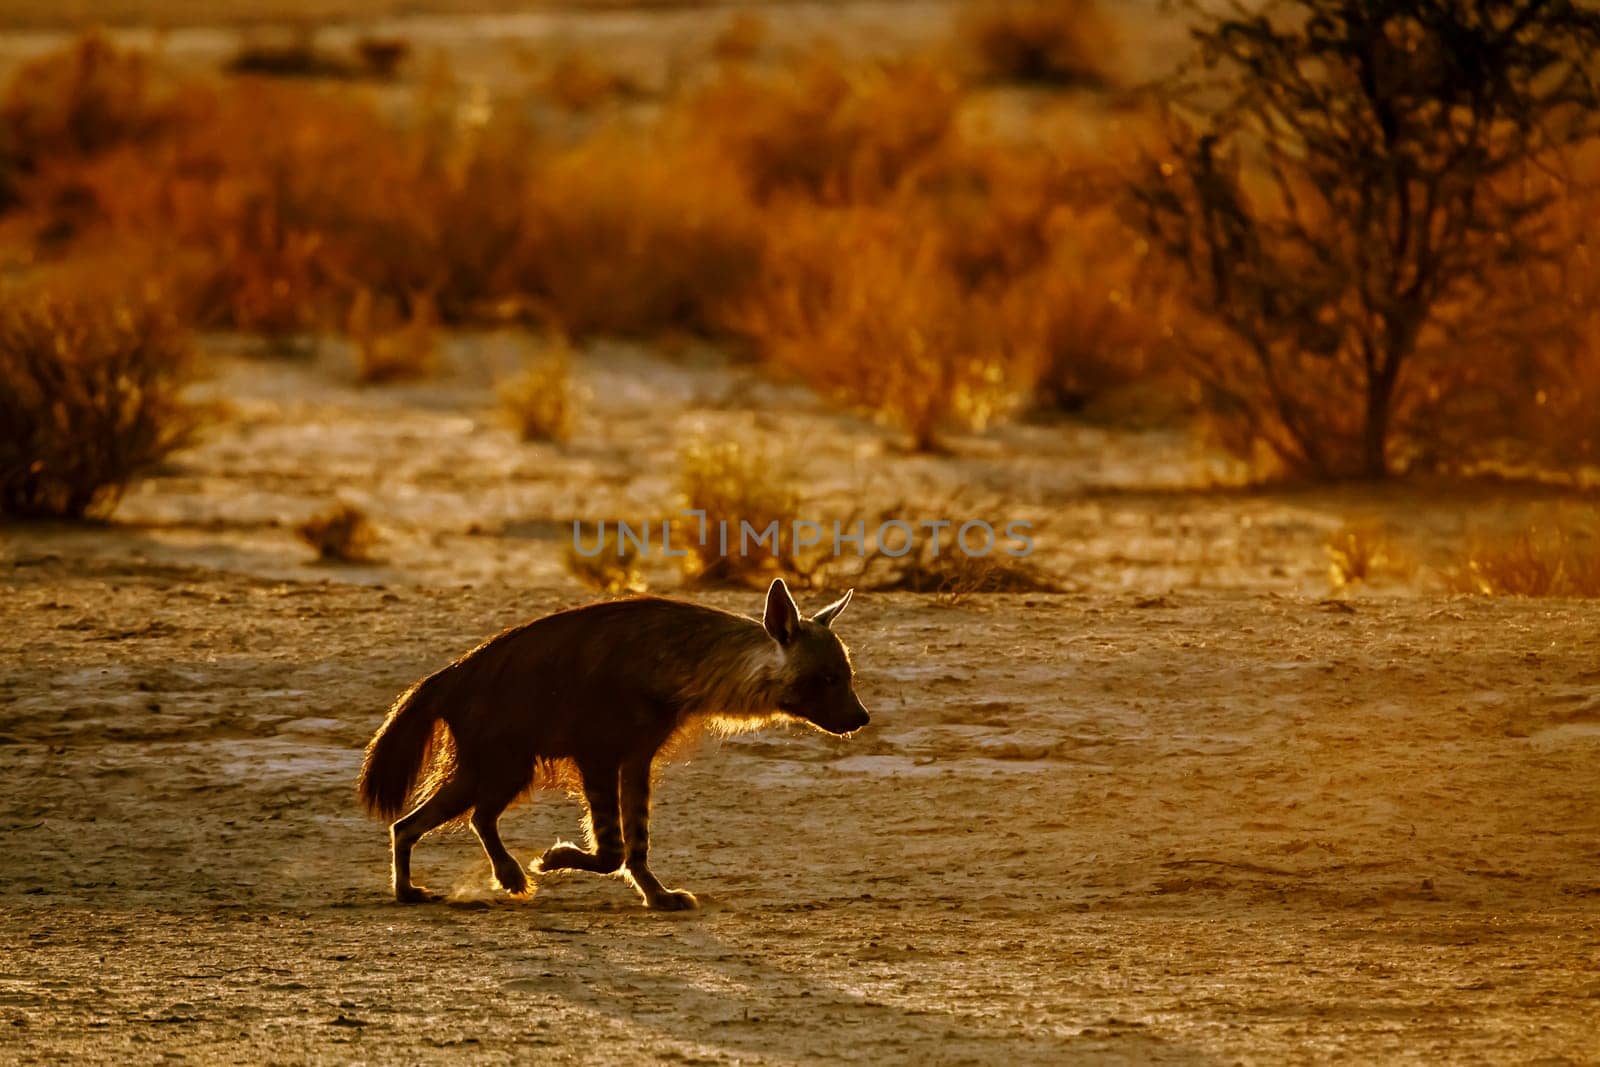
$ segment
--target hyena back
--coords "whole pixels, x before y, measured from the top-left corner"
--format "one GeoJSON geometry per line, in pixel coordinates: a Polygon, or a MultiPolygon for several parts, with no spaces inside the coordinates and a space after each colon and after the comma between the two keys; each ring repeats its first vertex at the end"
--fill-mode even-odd
{"type": "Polygon", "coordinates": [[[412,847],[427,832],[468,815],[502,888],[515,896],[528,892],[528,876],[497,833],[500,814],[535,785],[537,775],[576,780],[586,800],[590,849],[557,843],[536,862],[535,871],[579,870],[605,874],[624,872],[651,908],[674,910],[696,906],[692,894],[665,888],[648,867],[651,772],[657,756],[675,737],[708,720],[736,729],[779,718],[798,719],[833,734],[849,734],[868,724],[868,715],[853,691],[850,656],[829,627],[851,597],[850,593],[805,620],[780,579],[768,590],[763,621],[681,601],[649,597],[602,603],[553,614],[500,634],[404,692],[367,748],[357,791],[367,810],[391,820],[394,894],[401,903],[438,899],[410,881],[412,847]]]}

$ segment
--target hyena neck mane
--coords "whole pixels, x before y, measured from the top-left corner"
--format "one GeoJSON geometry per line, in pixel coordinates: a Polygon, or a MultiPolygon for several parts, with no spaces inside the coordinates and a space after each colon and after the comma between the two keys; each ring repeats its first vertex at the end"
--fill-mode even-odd
{"type": "Polygon", "coordinates": [[[684,665],[677,696],[685,718],[699,720],[720,733],[737,733],[756,729],[781,716],[778,707],[783,692],[785,664],[784,654],[759,623],[742,616],[719,612],[714,624],[692,634],[686,633],[680,647],[684,665]]]}

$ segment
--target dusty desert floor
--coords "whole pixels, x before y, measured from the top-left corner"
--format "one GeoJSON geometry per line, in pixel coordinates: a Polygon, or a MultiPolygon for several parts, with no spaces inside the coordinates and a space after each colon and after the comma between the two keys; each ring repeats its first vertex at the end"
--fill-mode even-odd
{"type": "MultiPolygon", "coordinates": [[[[457,338],[440,382],[384,389],[354,388],[337,347],[310,361],[252,358],[217,338],[211,392],[230,401],[229,419],[134,492],[106,526],[14,527],[0,535],[0,1053],[4,1061],[511,1062],[1311,1062],[1591,1062],[1600,1056],[1600,666],[1590,605],[1448,596],[1425,576],[1330,602],[1323,542],[1351,514],[1388,516],[1427,562],[1467,529],[1533,504],[1485,492],[1206,493],[1178,488],[1205,470],[1187,439],[1080,422],[1011,426],[932,458],[904,454],[885,431],[693,352],[670,362],[614,345],[586,353],[578,373],[592,400],[570,445],[522,445],[494,419],[489,382],[520,343],[513,335],[457,338]],[[386,833],[356,810],[351,789],[360,749],[399,689],[502,626],[590,598],[559,566],[571,518],[653,514],[670,505],[675,444],[696,434],[788,443],[810,506],[826,517],[861,499],[907,498],[1036,521],[1041,560],[1063,579],[1062,593],[936,597],[867,592],[841,621],[875,723],[849,742],[798,730],[707,743],[666,774],[656,807],[656,867],[705,902],[694,914],[649,914],[622,882],[580,877],[546,880],[531,901],[498,900],[471,835],[428,838],[416,854],[420,881],[453,891],[450,905],[401,908],[386,897],[386,833]],[[338,497],[365,506],[384,533],[378,564],[314,564],[289,528],[338,497]]],[[[548,793],[508,815],[505,836],[523,859],[577,830],[578,805],[548,793]]],[[[712,603],[754,612],[756,593],[698,593],[712,603]]]]}

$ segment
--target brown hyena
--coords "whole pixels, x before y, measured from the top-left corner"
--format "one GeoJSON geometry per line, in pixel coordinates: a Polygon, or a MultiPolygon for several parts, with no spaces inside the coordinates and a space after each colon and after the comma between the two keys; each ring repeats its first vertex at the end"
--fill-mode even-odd
{"type": "Polygon", "coordinates": [[[563,611],[504,632],[412,686],[398,699],[366,751],[358,789],[365,808],[392,821],[393,891],[402,903],[438,899],[410,881],[410,855],[419,837],[468,814],[501,888],[514,895],[528,892],[528,875],[503,844],[496,824],[509,805],[540,782],[562,782],[580,787],[587,805],[590,849],[559,843],[543,853],[535,871],[625,872],[650,907],[669,911],[696,906],[692,894],[665,888],[648,866],[650,791],[655,759],[669,743],[707,721],[735,731],[778,718],[800,719],[832,734],[848,735],[868,724],[868,714],[854,693],[849,653],[829,627],[850,601],[850,592],[809,619],[802,617],[782,580],[769,588],[762,621],[687,602],[646,596],[563,611]]]}

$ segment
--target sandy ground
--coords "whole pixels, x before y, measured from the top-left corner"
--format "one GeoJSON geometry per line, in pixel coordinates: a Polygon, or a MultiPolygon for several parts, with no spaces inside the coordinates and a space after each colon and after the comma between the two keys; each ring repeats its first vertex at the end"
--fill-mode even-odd
{"type": "MultiPolygon", "coordinates": [[[[131,495],[110,526],[10,528],[0,539],[0,1061],[202,1060],[272,1062],[1062,1062],[1593,1062],[1600,1058],[1600,667],[1591,605],[1448,597],[1423,578],[1337,603],[1327,601],[1323,539],[1354,510],[1392,516],[1426,549],[1520,502],[1441,500],[1409,493],[1242,495],[1176,491],[1205,464],[1183,438],[1076,423],[1011,427],[930,458],[904,455],[885,431],[704,357],[663,362],[620,348],[591,351],[580,365],[591,406],[571,445],[523,446],[494,421],[488,383],[518,355],[513,337],[458,338],[441,382],[376,391],[347,386],[344,353],[302,363],[221,355],[210,390],[231,400],[231,419],[131,495]],[[907,594],[861,594],[841,623],[875,724],[850,742],[796,730],[707,743],[663,778],[654,857],[665,880],[701,894],[703,910],[673,917],[645,912],[622,882],[578,876],[546,880],[527,902],[497,900],[471,835],[431,837],[417,851],[418,880],[453,892],[451,905],[403,908],[387,900],[385,831],[356,811],[351,787],[360,749],[397,690],[501,626],[589,598],[559,567],[569,519],[652,514],[670,506],[675,445],[695,432],[790,443],[818,514],[904,494],[932,509],[963,487],[974,507],[1039,521],[1040,558],[1067,582],[1062,594],[972,596],[953,605],[907,594]],[[369,508],[383,531],[382,563],[347,567],[313,564],[288,527],[341,494],[369,508]]],[[[506,817],[507,841],[524,860],[577,829],[577,804],[547,793],[506,817]]],[[[754,611],[757,595],[702,593],[710,603],[754,611]]]]}

